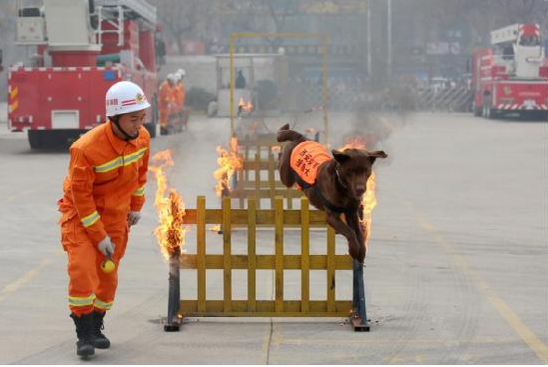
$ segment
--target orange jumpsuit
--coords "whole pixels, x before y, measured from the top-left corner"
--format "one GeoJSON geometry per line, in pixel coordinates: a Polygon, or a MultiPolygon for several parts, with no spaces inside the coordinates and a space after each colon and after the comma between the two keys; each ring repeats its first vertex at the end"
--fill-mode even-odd
{"type": "MultiPolygon", "coordinates": [[[[315,183],[320,165],[325,162],[332,159],[332,158],[321,144],[313,141],[306,141],[299,144],[291,151],[290,164],[291,168],[298,174],[300,178],[308,184],[312,185],[315,183]]],[[[298,184],[296,188],[301,189],[301,188],[298,184]]]]}
{"type": "Polygon", "coordinates": [[[69,279],[68,300],[71,311],[78,316],[92,312],[95,307],[100,313],[110,309],[114,300],[117,284],[117,272],[119,263],[125,252],[128,236],[127,214],[131,211],[140,211],[145,201],[144,190],[148,165],[150,135],[143,126],[137,139],[127,142],[117,138],[109,121],[86,133],[71,146],[70,151],[71,158],[68,173],[63,183],[63,197],[58,201],[59,211],[63,214],[60,220],[62,245],[68,256],[68,271],[69,279]],[[115,246],[115,250],[112,259],[117,266],[111,273],[104,273],[99,267],[104,258],[96,245],[108,235],[115,246]]]}
{"type": "Polygon", "coordinates": [[[160,127],[167,128],[168,126],[169,111],[168,110],[169,104],[175,102],[173,88],[166,79],[161,84],[159,88],[158,104],[159,114],[159,119],[160,127]]]}
{"type": "Polygon", "coordinates": [[[174,91],[174,99],[177,106],[177,109],[179,113],[183,111],[186,94],[185,88],[183,83],[181,82],[180,82],[175,86],[174,91]]]}
{"type": "Polygon", "coordinates": [[[184,106],[186,93],[184,85],[182,81],[179,81],[173,89],[174,91],[174,99],[176,106],[177,114],[179,121],[177,123],[182,124],[182,128],[186,128],[188,117],[185,110],[184,106]]]}

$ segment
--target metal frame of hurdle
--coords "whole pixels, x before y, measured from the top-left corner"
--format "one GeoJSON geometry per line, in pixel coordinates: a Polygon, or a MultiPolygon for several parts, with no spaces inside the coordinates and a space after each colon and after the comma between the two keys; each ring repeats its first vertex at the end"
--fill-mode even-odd
{"type": "Polygon", "coordinates": [[[335,255],[335,230],[326,224],[325,213],[315,210],[309,210],[309,203],[306,197],[301,198],[301,210],[283,209],[282,197],[274,198],[274,209],[262,210],[256,209],[256,199],[248,199],[248,209],[231,209],[230,197],[223,198],[222,209],[206,209],[205,196],[198,196],[196,209],[186,209],[184,223],[196,225],[197,235],[197,254],[173,254],[170,263],[170,287],[168,307],[168,315],[164,329],[168,331],[177,331],[184,317],[223,317],[232,316],[279,317],[335,317],[348,316],[355,331],[368,331],[363,274],[363,265],[345,255],[335,255]],[[275,300],[256,300],[256,274],[257,270],[275,270],[275,300]],[[180,269],[197,269],[197,299],[179,299],[178,274],[180,269]],[[335,300],[335,274],[336,270],[353,270],[353,300],[335,300]],[[274,243],[275,255],[256,255],[256,230],[259,225],[274,227],[275,235],[274,243]],[[206,295],[206,269],[223,269],[223,300],[207,300],[206,295]],[[284,269],[301,270],[301,300],[284,300],[284,269]],[[327,300],[310,300],[310,270],[327,270],[327,300]],[[220,224],[223,228],[223,254],[206,254],[206,224],[220,224]],[[301,255],[284,255],[284,229],[286,225],[301,226],[301,255]],[[248,227],[247,248],[247,255],[233,255],[231,249],[231,226],[244,224],[248,227]],[[327,255],[310,255],[310,227],[325,227],[327,231],[327,255]],[[233,269],[247,269],[247,300],[232,300],[232,273],[233,269]]]}

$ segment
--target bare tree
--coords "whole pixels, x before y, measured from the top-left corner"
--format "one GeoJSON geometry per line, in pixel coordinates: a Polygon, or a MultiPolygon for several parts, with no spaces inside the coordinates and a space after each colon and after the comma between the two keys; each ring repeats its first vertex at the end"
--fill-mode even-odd
{"type": "Polygon", "coordinates": [[[149,2],[157,7],[159,21],[165,28],[165,35],[168,41],[175,45],[178,52],[182,51],[183,41],[189,39],[197,39],[208,40],[219,31],[219,20],[215,8],[219,5],[219,1],[181,0],[149,0],[149,2]]]}

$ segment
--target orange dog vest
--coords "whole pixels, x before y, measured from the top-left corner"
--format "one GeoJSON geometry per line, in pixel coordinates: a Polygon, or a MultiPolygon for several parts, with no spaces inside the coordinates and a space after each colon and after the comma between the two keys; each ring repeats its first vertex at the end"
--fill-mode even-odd
{"type": "MultiPolygon", "coordinates": [[[[305,141],[305,142],[298,144],[293,150],[291,154],[290,165],[297,175],[306,183],[310,185],[314,185],[318,174],[318,170],[321,164],[332,159],[332,158],[321,144],[313,141],[305,141]]],[[[302,189],[299,184],[297,189],[302,189]]]]}

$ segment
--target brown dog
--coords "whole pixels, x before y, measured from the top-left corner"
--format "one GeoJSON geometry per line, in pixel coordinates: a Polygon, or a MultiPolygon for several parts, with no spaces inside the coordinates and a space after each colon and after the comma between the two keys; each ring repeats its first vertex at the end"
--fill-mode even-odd
{"type": "Polygon", "coordinates": [[[285,186],[292,187],[296,182],[300,186],[312,205],[318,209],[326,212],[327,222],[339,233],[347,238],[350,256],[361,263],[365,260],[365,229],[360,225],[359,220],[362,211],[361,204],[362,197],[367,188],[366,183],[372,172],[372,166],[376,159],[388,157],[384,151],[369,152],[361,149],[348,149],[343,152],[332,150],[333,158],[317,143],[311,142],[298,132],[289,129],[289,124],[285,124],[277,133],[277,142],[289,142],[280,154],[279,165],[280,179],[285,186]],[[346,224],[341,218],[341,214],[345,214],[346,224]]]}

